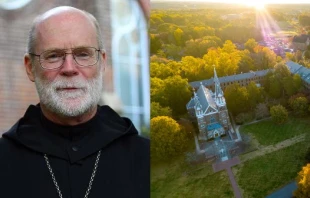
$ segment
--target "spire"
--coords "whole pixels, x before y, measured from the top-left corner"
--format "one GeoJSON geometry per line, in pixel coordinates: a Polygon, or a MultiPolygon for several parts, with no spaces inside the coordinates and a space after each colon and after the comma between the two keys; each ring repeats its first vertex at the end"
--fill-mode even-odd
{"type": "Polygon", "coordinates": [[[197,92],[196,94],[195,88],[193,88],[194,98],[198,97],[197,96],[197,92]]]}
{"type": "Polygon", "coordinates": [[[216,97],[220,97],[223,96],[223,92],[221,88],[219,80],[216,72],[215,65],[213,65],[214,67],[214,76],[215,90],[215,95],[216,97]]]}
{"type": "Polygon", "coordinates": [[[220,84],[216,71],[215,66],[214,67],[214,75],[215,91],[215,101],[218,106],[221,106],[225,105],[225,100],[223,96],[224,95],[222,90],[220,84]]]}

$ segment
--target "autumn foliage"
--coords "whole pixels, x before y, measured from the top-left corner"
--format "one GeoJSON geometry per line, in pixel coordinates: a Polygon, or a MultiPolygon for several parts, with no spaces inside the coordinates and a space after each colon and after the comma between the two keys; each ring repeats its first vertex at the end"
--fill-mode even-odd
{"type": "Polygon", "coordinates": [[[307,165],[303,167],[301,171],[299,173],[297,179],[297,189],[294,193],[294,197],[299,198],[309,198],[310,196],[310,163],[307,164],[307,165]]]}
{"type": "Polygon", "coordinates": [[[167,159],[179,155],[187,147],[187,143],[188,139],[186,133],[177,122],[173,119],[167,116],[159,116],[151,119],[151,137],[152,141],[151,146],[151,154],[152,159],[167,159]]]}

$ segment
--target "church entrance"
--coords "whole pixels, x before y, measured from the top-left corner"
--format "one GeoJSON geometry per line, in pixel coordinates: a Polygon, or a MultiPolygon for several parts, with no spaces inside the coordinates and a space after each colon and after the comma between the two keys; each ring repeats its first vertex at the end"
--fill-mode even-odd
{"type": "Polygon", "coordinates": [[[215,139],[220,137],[219,131],[215,129],[213,133],[213,136],[215,139]]]}

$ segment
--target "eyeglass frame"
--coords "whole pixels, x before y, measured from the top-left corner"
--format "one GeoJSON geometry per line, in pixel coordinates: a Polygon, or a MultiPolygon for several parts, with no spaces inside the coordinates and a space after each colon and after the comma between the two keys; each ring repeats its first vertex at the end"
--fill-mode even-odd
{"type": "Polygon", "coordinates": [[[90,67],[98,63],[99,59],[99,52],[103,50],[99,49],[98,49],[94,47],[76,47],[78,48],[74,48],[60,49],[61,50],[65,50],[63,51],[71,49],[71,51],[75,49],[82,48],[91,48],[95,49],[96,52],[98,52],[97,57],[97,59],[95,63],[91,65],[84,66],[79,64],[75,58],[75,55],[74,57],[73,52],[69,53],[65,52],[64,53],[63,63],[58,67],[50,69],[45,67],[44,68],[42,64],[41,63],[41,55],[46,52],[49,51],[53,51],[51,50],[46,50],[39,54],[37,54],[30,52],[28,53],[29,55],[39,57],[39,62],[42,69],[49,70],[55,70],[60,69],[63,65],[65,61],[66,57],[68,54],[72,54],[72,56],[74,60],[78,67],[90,67]]]}

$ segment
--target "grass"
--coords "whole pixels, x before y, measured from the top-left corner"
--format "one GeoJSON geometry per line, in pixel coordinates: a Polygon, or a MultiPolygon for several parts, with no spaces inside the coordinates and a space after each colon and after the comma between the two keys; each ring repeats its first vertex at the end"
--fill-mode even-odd
{"type": "Polygon", "coordinates": [[[274,124],[272,120],[267,120],[252,124],[248,125],[241,126],[240,128],[240,132],[245,133],[249,133],[255,136],[255,137],[261,145],[272,145],[301,134],[306,133],[310,133],[310,129],[309,125],[310,121],[310,118],[294,118],[290,117],[288,121],[284,124],[280,125],[274,124]]]}
{"type": "Polygon", "coordinates": [[[191,165],[186,164],[182,158],[180,158],[171,162],[152,164],[151,173],[151,197],[154,198],[193,198],[191,197],[200,198],[232,198],[234,197],[231,185],[226,171],[222,171],[214,174],[211,164],[207,164],[191,165]]]}
{"type": "Polygon", "coordinates": [[[274,191],[293,180],[296,178],[297,174],[305,163],[305,159],[304,159],[307,148],[310,143],[305,141],[280,150],[260,157],[255,158],[244,163],[236,166],[233,169],[234,172],[237,172],[236,176],[238,184],[243,191],[243,198],[254,198],[264,197],[270,194],[274,191]]]}
{"type": "MultiPolygon", "coordinates": [[[[244,133],[250,133],[262,145],[272,145],[301,134],[306,133],[306,140],[288,147],[279,150],[247,161],[232,168],[239,186],[242,190],[244,198],[254,198],[265,197],[284,185],[295,179],[305,162],[305,155],[310,143],[310,117],[308,118],[292,118],[286,123],[282,125],[276,125],[270,120],[261,121],[261,122],[241,127],[240,131],[244,133]]],[[[180,157],[169,162],[162,162],[152,163],[151,172],[151,197],[156,198],[176,198],[180,197],[185,198],[233,198],[234,196],[226,171],[222,171],[214,174],[210,163],[205,163],[197,165],[190,165],[184,162],[184,157],[180,157]]]]}

